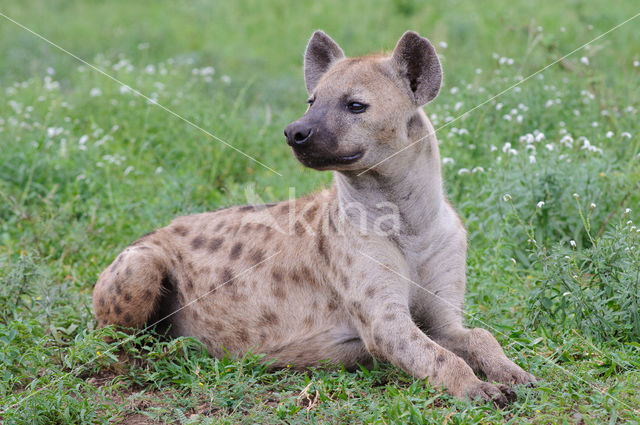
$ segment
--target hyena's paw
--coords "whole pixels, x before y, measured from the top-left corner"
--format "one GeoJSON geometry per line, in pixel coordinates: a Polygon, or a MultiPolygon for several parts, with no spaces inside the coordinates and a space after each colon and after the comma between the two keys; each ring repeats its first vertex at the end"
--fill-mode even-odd
{"type": "Polygon", "coordinates": [[[506,385],[489,383],[478,379],[469,366],[460,358],[459,363],[453,368],[449,369],[450,373],[445,375],[442,382],[447,389],[448,393],[460,399],[464,400],[468,399],[475,401],[493,402],[498,407],[502,407],[516,400],[516,395],[510,387],[506,385]]]}
{"type": "Polygon", "coordinates": [[[509,359],[505,359],[505,361],[488,371],[485,371],[488,380],[494,382],[511,385],[525,385],[530,386],[534,385],[537,380],[535,376],[525,371],[509,359]]]}
{"type": "Polygon", "coordinates": [[[465,397],[462,397],[463,399],[467,397],[472,401],[491,402],[497,407],[501,408],[515,401],[517,397],[514,391],[509,386],[500,384],[496,385],[486,382],[478,380],[473,386],[469,387],[466,391],[465,397]]]}

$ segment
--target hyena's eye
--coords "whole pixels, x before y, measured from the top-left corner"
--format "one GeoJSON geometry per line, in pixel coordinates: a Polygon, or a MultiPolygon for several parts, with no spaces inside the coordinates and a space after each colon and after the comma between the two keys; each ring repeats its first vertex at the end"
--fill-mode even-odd
{"type": "Polygon", "coordinates": [[[313,105],[313,104],[315,100],[314,98],[309,98],[307,101],[307,102],[309,105],[309,106],[313,105]]]}
{"type": "Polygon", "coordinates": [[[368,106],[368,105],[358,102],[349,102],[347,106],[348,110],[353,113],[361,113],[365,112],[368,106]]]}

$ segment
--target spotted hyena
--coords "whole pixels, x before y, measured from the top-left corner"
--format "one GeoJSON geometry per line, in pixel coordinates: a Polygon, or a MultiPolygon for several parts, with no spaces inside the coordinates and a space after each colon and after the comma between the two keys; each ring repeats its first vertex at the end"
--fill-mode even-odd
{"type": "Polygon", "coordinates": [[[374,55],[347,59],[338,45],[322,31],[315,32],[308,44],[304,59],[305,84],[309,95],[307,113],[285,129],[286,140],[301,164],[319,170],[334,170],[334,186],[306,197],[272,204],[248,205],[177,218],[169,225],[142,237],[127,247],[100,276],[93,295],[93,305],[100,327],[112,324],[139,329],[162,319],[174,336],[194,336],[205,344],[212,356],[241,355],[248,351],[265,354],[275,367],[289,365],[300,368],[333,362],[350,368],[377,359],[390,362],[408,373],[461,398],[479,398],[503,404],[515,395],[506,384],[532,383],[535,378],[506,357],[496,339],[485,329],[468,329],[462,326],[462,310],[465,287],[466,231],[443,191],[438,144],[431,124],[421,107],[437,96],[442,80],[441,66],[432,44],[414,32],[405,33],[390,56],[374,55]],[[490,382],[479,380],[474,372],[482,372],[490,382]]]}

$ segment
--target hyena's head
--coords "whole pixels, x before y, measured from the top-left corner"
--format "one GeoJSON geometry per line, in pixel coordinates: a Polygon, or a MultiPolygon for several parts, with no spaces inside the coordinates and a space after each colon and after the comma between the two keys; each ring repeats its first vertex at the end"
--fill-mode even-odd
{"type": "Polygon", "coordinates": [[[377,55],[346,59],[342,50],[331,38],[321,31],[316,31],[309,41],[304,58],[304,70],[309,106],[303,117],[287,126],[285,132],[287,142],[303,165],[321,170],[358,170],[371,167],[414,141],[426,133],[426,120],[420,108],[437,96],[442,80],[442,70],[434,48],[428,40],[411,31],[404,34],[390,56],[377,55]]]}

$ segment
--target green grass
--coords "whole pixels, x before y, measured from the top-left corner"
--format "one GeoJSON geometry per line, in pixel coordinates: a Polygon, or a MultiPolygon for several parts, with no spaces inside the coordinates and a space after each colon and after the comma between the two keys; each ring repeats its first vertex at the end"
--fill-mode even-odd
{"type": "Polygon", "coordinates": [[[290,154],[281,134],[286,124],[300,116],[306,107],[301,65],[303,48],[313,29],[324,28],[351,55],[391,48],[405,29],[413,29],[430,38],[440,52],[446,79],[440,96],[425,109],[438,127],[640,11],[637,1],[510,2],[499,0],[481,2],[315,2],[253,1],[221,2],[39,1],[3,1],[0,11],[280,172],[281,177],[131,93],[122,93],[119,85],[0,16],[0,358],[0,421],[7,424],[92,423],[150,421],[173,423],[589,423],[637,423],[640,416],[639,234],[635,223],[640,212],[640,91],[640,35],[638,18],[438,132],[443,157],[446,189],[469,230],[468,324],[489,327],[513,359],[542,380],[536,389],[519,389],[519,400],[504,410],[458,401],[384,363],[369,371],[266,371],[258,357],[214,361],[192,338],[169,341],[150,333],[129,337],[109,329],[96,330],[89,298],[98,273],[132,240],[180,215],[244,202],[248,187],[265,201],[287,198],[291,186],[298,196],[329,184],[332,175],[303,169],[290,154]]]}

